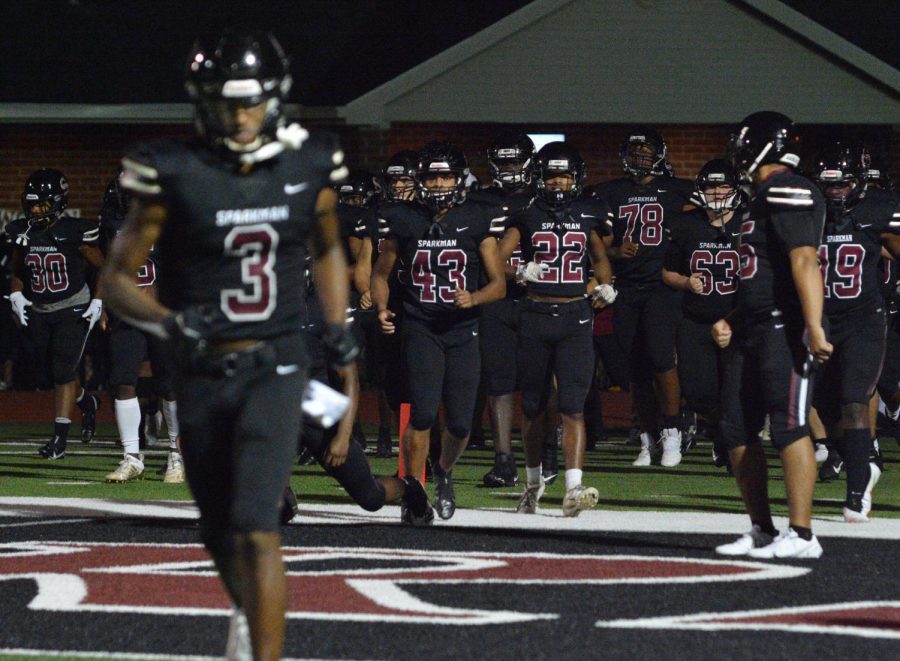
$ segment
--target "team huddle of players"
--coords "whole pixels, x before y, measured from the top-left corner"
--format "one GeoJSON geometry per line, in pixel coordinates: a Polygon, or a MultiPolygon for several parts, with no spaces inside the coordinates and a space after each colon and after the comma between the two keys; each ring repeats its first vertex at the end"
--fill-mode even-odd
{"type": "MultiPolygon", "coordinates": [[[[548,480],[556,477],[554,431],[560,420],[566,489],[562,514],[572,517],[597,503],[597,489],[583,484],[586,403],[599,360],[614,382],[630,388],[641,446],[634,466],[678,466],[684,449],[684,407],[706,419],[708,429],[717,429],[722,417],[723,354],[710,330],[734,312],[742,279],[758,284],[775,298],[761,312],[798,315],[784,271],[756,274],[758,257],[743,237],[754,230],[747,216],[754,196],[748,175],[723,158],[707,162],[693,181],[674,176],[663,137],[649,127],[631,131],[621,150],[624,177],[587,188],[584,162],[572,144],[553,141],[537,151],[525,132],[501,133],[487,151],[492,185],[473,187],[465,156],[450,143],[439,142],[393,155],[378,177],[355,169],[337,185],[341,236],[351,271],[351,311],[366,357],[367,380],[376,387],[381,415],[378,456],[391,454],[391,412],[409,401],[412,417],[399,449],[408,475],[420,475],[429,458],[435,484],[434,508],[442,519],[454,514],[453,467],[468,443],[480,385],[487,395],[495,447],[495,465],[483,479],[489,487],[515,486],[519,478],[511,445],[514,393],[521,390],[526,486],[517,511],[534,513],[548,480]],[[614,342],[595,343],[594,318],[611,309],[614,342]],[[444,409],[443,434],[432,439],[441,403],[444,409]]],[[[816,156],[808,173],[818,187],[798,183],[777,187],[768,201],[792,211],[808,209],[822,193],[827,217],[817,253],[824,284],[824,314],[835,355],[818,377],[815,406],[825,430],[812,433],[831,448],[821,477],[834,477],[844,463],[848,473],[847,520],[866,521],[879,468],[870,405],[876,387],[890,414],[900,411],[894,317],[897,198],[863,146],[836,143],[816,156]]],[[[82,440],[90,441],[97,399],[78,388],[75,373],[88,332],[100,320],[110,332],[110,379],[125,458],[106,479],[121,482],[139,478],[145,471],[138,441],[141,412],[135,389],[143,359],[151,360],[154,387],[169,429],[171,448],[164,481],[184,481],[171,371],[161,339],[101,310],[102,285],[84,280],[121,227],[127,211],[128,193],[115,177],[105,195],[99,225],[65,215],[69,185],[61,172],[43,168],[28,178],[22,200],[25,217],[8,225],[6,235],[14,247],[11,305],[20,325],[29,329],[51,366],[57,393],[54,435],[40,451],[48,460],[64,457],[72,402],[83,410],[82,440]]],[[[405,489],[395,478],[373,478],[353,436],[352,416],[328,431],[307,420],[302,443],[369,510],[396,499],[405,489]]],[[[316,342],[320,316],[308,263],[305,325],[313,357],[323,355],[316,342]]],[[[137,285],[152,291],[161,265],[152,252],[138,273],[137,285]]],[[[359,387],[329,375],[322,360],[315,361],[320,378],[355,395],[359,387]]],[[[715,432],[714,461],[728,464],[728,444],[715,432]]],[[[417,517],[404,506],[404,522],[429,522],[431,507],[417,517]]]]}

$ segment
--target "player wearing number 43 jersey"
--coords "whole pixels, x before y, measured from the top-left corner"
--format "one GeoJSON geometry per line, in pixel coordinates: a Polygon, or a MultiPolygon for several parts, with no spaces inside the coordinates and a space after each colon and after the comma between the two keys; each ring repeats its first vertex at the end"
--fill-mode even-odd
{"type": "Polygon", "coordinates": [[[334,136],[311,134],[297,124],[285,128],[281,107],[292,84],[287,59],[276,40],[267,33],[240,34],[228,31],[212,49],[197,44],[188,59],[186,87],[194,102],[199,140],[189,143],[158,142],[136,147],[123,160],[122,184],[136,198],[113,246],[105,274],[111,306],[127,322],[162,333],[172,342],[177,360],[176,385],[186,475],[200,512],[201,534],[236,608],[233,632],[248,630],[254,659],[280,658],[287,591],[279,539],[280,502],[287,485],[301,424],[301,406],[308,363],[303,336],[306,250],[310,251],[325,323],[322,338],[327,363],[342,374],[358,353],[351,333],[344,323],[348,299],[348,268],[340,238],[333,183],[347,175],[342,152],[334,136]],[[135,287],[136,274],[154,244],[164,268],[159,272],[159,301],[135,287]],[[239,626],[243,609],[247,625],[239,626]]]}
{"type": "Polygon", "coordinates": [[[609,209],[604,203],[588,198],[580,198],[585,178],[584,162],[572,145],[554,141],[544,146],[535,157],[536,199],[531,205],[508,219],[506,231],[500,245],[501,258],[508,259],[517,246],[521,246],[524,263],[517,270],[527,289],[527,297],[523,299],[519,330],[518,357],[522,397],[527,484],[517,512],[534,514],[544,489],[542,473],[543,432],[534,422],[546,406],[554,374],[557,381],[559,408],[563,423],[562,440],[566,466],[566,494],[563,504],[563,515],[572,517],[597,504],[598,491],[581,483],[586,438],[583,411],[593,374],[592,306],[587,294],[597,285],[596,298],[608,305],[615,300],[604,240],[610,233],[609,209]],[[596,275],[596,281],[590,277],[591,265],[596,275]]]}
{"type": "Polygon", "coordinates": [[[449,143],[431,143],[422,149],[416,179],[418,199],[425,204],[398,202],[381,207],[380,216],[386,228],[382,251],[374,268],[371,289],[383,332],[395,333],[394,314],[388,307],[388,278],[397,260],[402,261],[409,277],[404,284],[402,333],[408,373],[411,402],[410,435],[401,441],[402,458],[410,475],[418,477],[424,469],[431,430],[443,400],[446,420],[439,461],[433,466],[436,510],[442,519],[450,519],[456,509],[451,470],[467,444],[480,374],[477,306],[499,299],[505,294],[504,274],[492,228],[496,206],[466,199],[465,180],[469,170],[462,152],[449,143]],[[483,272],[487,283],[479,288],[483,272]]]}
{"type": "Polygon", "coordinates": [[[97,399],[79,388],[76,372],[90,331],[101,316],[102,306],[96,285],[91,292],[85,273],[96,274],[103,261],[99,247],[99,228],[95,222],[63,215],[68,204],[69,184],[65,176],[57,170],[44,168],[29,176],[22,194],[22,206],[25,217],[10,222],[5,229],[13,243],[11,290],[9,299],[19,324],[30,332],[45,368],[50,368],[55,389],[55,420],[53,437],[38,452],[49,461],[65,457],[72,404],[76,403],[82,413],[82,442],[89,442],[93,436],[97,399]]]}
{"type": "Polygon", "coordinates": [[[887,196],[866,196],[861,150],[835,143],[816,157],[813,176],[824,195],[828,211],[824,239],[818,253],[825,286],[824,312],[829,324],[829,338],[834,347],[833,355],[817,380],[815,406],[824,424],[835,431],[839,422],[842,429],[828,435],[834,440],[847,472],[847,490],[844,515],[847,522],[866,522],[871,508],[871,491],[880,476],[880,468],[868,460],[874,449],[869,427],[868,403],[874,392],[884,360],[886,335],[885,314],[879,265],[884,247],[896,256],[900,251],[900,210],[896,201],[887,196]]]}
{"type": "Polygon", "coordinates": [[[657,449],[662,446],[661,465],[675,467],[681,460],[680,408],[681,396],[675,362],[675,339],[680,315],[681,293],[662,284],[662,272],[668,241],[665,229],[682,210],[693,190],[693,182],[669,176],[667,168],[667,145],[654,129],[640,128],[630,132],[622,148],[622,164],[627,176],[598,186],[593,194],[609,206],[613,214],[613,238],[609,253],[613,266],[619,296],[613,311],[614,334],[617,342],[627,359],[631,374],[616,374],[615,382],[631,382],[634,405],[641,431],[641,451],[633,465],[648,466],[658,455],[657,449]],[[656,443],[657,411],[662,413],[662,431],[656,443]]]}

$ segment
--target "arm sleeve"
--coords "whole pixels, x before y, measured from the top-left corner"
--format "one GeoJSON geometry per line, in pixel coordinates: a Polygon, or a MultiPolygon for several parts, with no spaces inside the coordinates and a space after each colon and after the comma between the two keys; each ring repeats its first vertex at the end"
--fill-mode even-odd
{"type": "Polygon", "coordinates": [[[164,187],[161,164],[164,159],[161,159],[158,150],[153,145],[143,144],[130,149],[122,160],[123,171],[120,177],[120,185],[131,193],[139,197],[147,199],[158,199],[164,197],[164,187]]]}
{"type": "Polygon", "coordinates": [[[91,221],[83,220],[79,229],[81,233],[81,243],[85,245],[94,246],[100,246],[100,225],[91,221]]]}
{"type": "Polygon", "coordinates": [[[818,247],[821,242],[825,213],[824,203],[820,193],[804,183],[790,182],[784,185],[773,186],[766,191],[766,199],[770,208],[770,226],[787,252],[799,247],[818,247]]]}

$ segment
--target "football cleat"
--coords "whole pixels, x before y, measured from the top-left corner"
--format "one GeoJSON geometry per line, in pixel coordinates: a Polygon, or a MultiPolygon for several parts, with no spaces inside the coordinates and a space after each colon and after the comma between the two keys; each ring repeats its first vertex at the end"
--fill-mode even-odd
{"type": "Polygon", "coordinates": [[[715,552],[720,555],[731,556],[746,556],[753,548],[761,548],[770,545],[774,540],[773,536],[765,532],[757,525],[753,525],[752,529],[733,542],[715,547],[715,552]]]}
{"type": "Polygon", "coordinates": [[[225,657],[226,661],[253,661],[253,654],[250,635],[249,625],[243,610],[239,609],[235,609],[232,614],[230,619],[228,635],[226,645],[225,657]]]}
{"type": "Polygon", "coordinates": [[[541,497],[545,491],[545,483],[543,478],[539,484],[527,484],[524,492],[517,505],[516,512],[526,514],[536,514],[538,511],[538,504],[541,497]]]}
{"type": "Polygon", "coordinates": [[[654,460],[658,458],[658,444],[654,442],[648,433],[640,433],[641,449],[637,458],[632,463],[633,466],[643,467],[644,466],[650,466],[654,460]]]}
{"type": "Polygon", "coordinates": [[[435,508],[440,518],[444,520],[449,520],[454,515],[456,507],[452,476],[452,470],[445,472],[437,464],[433,466],[435,489],[435,508]]]}
{"type": "Polygon", "coordinates": [[[662,452],[660,460],[660,465],[664,467],[674,467],[680,465],[682,458],[682,443],[681,432],[676,428],[671,428],[662,430],[660,437],[659,444],[662,448],[662,452]]]}
{"type": "Polygon", "coordinates": [[[282,525],[288,525],[299,512],[299,505],[295,494],[289,484],[284,488],[280,512],[280,521],[282,525]]]}
{"type": "Polygon", "coordinates": [[[90,395],[93,405],[92,407],[84,408],[79,407],[81,414],[81,442],[86,444],[91,442],[94,437],[96,429],[96,413],[100,406],[100,402],[94,395],[90,395]]]}
{"type": "Polygon", "coordinates": [[[714,466],[718,468],[726,467],[730,466],[730,462],[729,455],[726,449],[714,443],[712,447],[712,458],[714,466]]]}
{"type": "Polygon", "coordinates": [[[696,412],[685,410],[682,414],[683,419],[682,440],[682,445],[681,452],[686,453],[693,445],[698,429],[696,412]]]}
{"type": "Polygon", "coordinates": [[[515,460],[512,454],[505,453],[495,454],[495,462],[492,468],[483,478],[483,482],[486,487],[495,488],[502,488],[516,486],[519,482],[515,460]]]}
{"type": "Polygon", "coordinates": [[[820,467],[818,475],[820,481],[825,482],[830,482],[836,480],[840,475],[843,465],[843,461],[838,452],[833,448],[829,450],[828,456],[824,463],[820,467]]]}
{"type": "Polygon", "coordinates": [[[564,517],[577,517],[581,511],[587,510],[596,506],[599,500],[599,495],[596,488],[579,485],[567,491],[562,504],[562,512],[564,517]]]}
{"type": "Polygon", "coordinates": [[[183,483],[185,479],[184,474],[184,466],[181,454],[175,451],[169,451],[163,479],[163,483],[174,484],[183,483]]]}
{"type": "Polygon", "coordinates": [[[542,459],[542,475],[545,485],[550,485],[555,481],[559,473],[559,468],[557,452],[557,448],[555,444],[551,443],[544,445],[542,459]]]}
{"type": "Polygon", "coordinates": [[[847,498],[843,511],[845,521],[849,523],[867,523],[870,519],[869,515],[872,508],[872,491],[879,480],[882,472],[876,464],[870,462],[870,479],[863,494],[859,495],[852,494],[847,498]]]}
{"type": "Polygon", "coordinates": [[[750,549],[746,555],[754,558],[763,559],[816,559],[822,556],[823,550],[814,534],[810,540],[802,539],[795,530],[790,529],[777,537],[768,545],[750,549]]]}
{"type": "Polygon", "coordinates": [[[126,454],[115,470],[105,476],[106,482],[115,483],[123,483],[135,480],[139,480],[143,479],[144,471],[143,455],[136,457],[126,454]]]}
{"type": "Polygon", "coordinates": [[[59,436],[53,436],[46,444],[39,449],[39,454],[46,459],[51,460],[60,459],[66,457],[66,449],[67,443],[59,436]]]}
{"type": "Polygon", "coordinates": [[[304,447],[299,456],[298,461],[298,465],[303,466],[307,466],[315,464],[317,461],[313,455],[308,449],[304,447]]]}
{"type": "Polygon", "coordinates": [[[401,505],[401,522],[415,526],[423,526],[432,525],[434,518],[434,512],[428,500],[426,492],[420,482],[415,477],[407,476],[400,479],[404,482],[405,488],[401,505]]]}
{"type": "Polygon", "coordinates": [[[380,427],[379,429],[376,450],[376,458],[391,458],[393,453],[392,448],[392,437],[390,428],[380,427]]]}
{"type": "Polygon", "coordinates": [[[827,460],[829,453],[828,447],[823,443],[814,443],[815,451],[815,457],[817,464],[822,464],[827,460]]]}

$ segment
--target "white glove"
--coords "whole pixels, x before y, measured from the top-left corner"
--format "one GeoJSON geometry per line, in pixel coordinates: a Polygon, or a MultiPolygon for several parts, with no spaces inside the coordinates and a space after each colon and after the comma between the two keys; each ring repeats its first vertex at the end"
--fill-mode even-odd
{"type": "Polygon", "coordinates": [[[82,317],[89,321],[89,330],[91,330],[99,319],[102,312],[102,301],[99,299],[92,299],[82,317]]]}
{"type": "Polygon", "coordinates": [[[551,269],[547,264],[534,262],[528,262],[517,266],[515,278],[518,283],[529,282],[540,282],[543,275],[551,269]]]}
{"type": "Polygon", "coordinates": [[[32,302],[25,297],[22,293],[17,291],[5,297],[9,300],[13,311],[22,327],[27,326],[27,307],[32,305],[32,302]]]}
{"type": "Polygon", "coordinates": [[[613,304],[617,296],[617,292],[612,285],[606,284],[600,284],[593,289],[592,300],[596,302],[599,301],[607,305],[613,304]]]}

